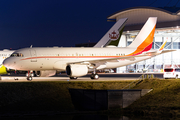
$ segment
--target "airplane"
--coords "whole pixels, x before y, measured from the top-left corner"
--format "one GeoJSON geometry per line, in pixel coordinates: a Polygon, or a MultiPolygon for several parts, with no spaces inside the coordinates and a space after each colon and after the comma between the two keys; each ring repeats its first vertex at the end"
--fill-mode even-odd
{"type": "Polygon", "coordinates": [[[3,50],[1,50],[0,53],[0,74],[7,74],[8,72],[5,66],[2,64],[4,60],[10,56],[14,51],[15,50],[11,50],[5,49],[3,50]]]}
{"type": "Polygon", "coordinates": [[[11,56],[5,60],[4,59],[3,65],[8,68],[11,69],[29,71],[28,74],[27,80],[32,80],[31,72],[36,70],[36,74],[43,77],[48,76],[52,76],[56,74],[56,71],[66,71],[66,74],[72,79],[76,79],[87,74],[89,69],[94,69],[90,77],[92,79],[98,79],[99,75],[97,74],[96,70],[105,69],[115,68],[131,64],[148,59],[157,55],[168,52],[172,52],[172,50],[168,51],[163,51],[164,43],[160,50],[151,50],[152,46],[154,35],[156,25],[157,17],[150,17],[145,24],[133,42],[129,46],[125,47],[100,47],[102,48],[88,47],[85,48],[81,47],[77,47],[73,48],[69,47],[65,48],[61,47],[44,47],[24,48],[20,49],[11,54],[11,56]]]}

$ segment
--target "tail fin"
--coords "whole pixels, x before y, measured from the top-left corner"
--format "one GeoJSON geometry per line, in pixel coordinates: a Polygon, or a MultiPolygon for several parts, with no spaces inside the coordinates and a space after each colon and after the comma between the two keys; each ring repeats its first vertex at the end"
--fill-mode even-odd
{"type": "Polygon", "coordinates": [[[138,51],[136,51],[136,53],[141,52],[147,51],[151,49],[152,47],[152,46],[154,35],[156,25],[157,17],[150,17],[145,24],[135,39],[128,47],[132,48],[136,48],[140,50],[138,51]]]}
{"type": "Polygon", "coordinates": [[[108,45],[112,45],[117,46],[119,42],[121,36],[125,23],[127,20],[127,18],[122,18],[124,19],[119,19],[111,28],[101,39],[94,47],[102,47],[102,46],[104,47],[108,45]]]}

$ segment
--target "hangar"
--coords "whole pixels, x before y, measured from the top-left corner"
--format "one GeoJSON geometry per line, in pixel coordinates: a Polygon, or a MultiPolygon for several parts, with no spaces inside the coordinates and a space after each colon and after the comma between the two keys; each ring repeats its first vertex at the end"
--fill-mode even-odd
{"type": "Polygon", "coordinates": [[[176,51],[159,55],[150,59],[130,65],[118,68],[117,67],[117,72],[119,73],[132,72],[143,72],[141,71],[145,70],[148,72],[162,72],[164,67],[171,67],[175,66],[176,67],[180,67],[180,8],[174,7],[155,8],[153,7],[133,7],[135,8],[130,8],[119,11],[111,15],[106,18],[110,21],[116,21],[122,18],[128,18],[128,20],[124,28],[124,31],[121,38],[118,46],[121,47],[125,47],[131,44],[131,43],[134,39],[146,21],[149,17],[157,17],[158,19],[157,21],[153,44],[152,48],[155,49],[159,49],[163,42],[167,40],[166,44],[165,49],[175,49],[176,51]]]}

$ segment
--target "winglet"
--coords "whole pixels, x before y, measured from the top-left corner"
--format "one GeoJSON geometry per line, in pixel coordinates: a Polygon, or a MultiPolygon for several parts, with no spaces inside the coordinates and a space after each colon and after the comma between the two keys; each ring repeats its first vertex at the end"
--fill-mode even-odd
{"type": "Polygon", "coordinates": [[[167,44],[167,39],[161,46],[158,51],[162,51],[164,49],[166,42],[167,44]]]}

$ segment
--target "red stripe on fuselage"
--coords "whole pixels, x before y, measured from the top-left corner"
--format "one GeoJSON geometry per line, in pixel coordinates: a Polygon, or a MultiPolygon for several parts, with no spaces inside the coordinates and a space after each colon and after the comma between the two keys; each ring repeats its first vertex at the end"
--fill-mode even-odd
{"type": "Polygon", "coordinates": [[[144,47],[144,51],[143,49],[142,51],[138,53],[133,55],[133,56],[138,55],[146,51],[149,51],[152,47],[152,43],[149,45],[145,48],[144,47]]]}

